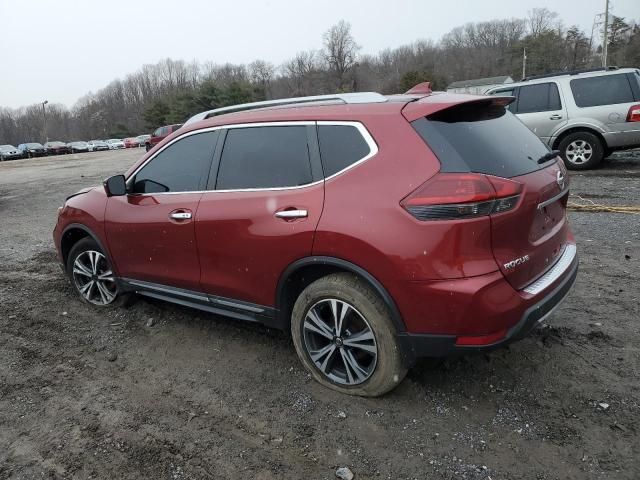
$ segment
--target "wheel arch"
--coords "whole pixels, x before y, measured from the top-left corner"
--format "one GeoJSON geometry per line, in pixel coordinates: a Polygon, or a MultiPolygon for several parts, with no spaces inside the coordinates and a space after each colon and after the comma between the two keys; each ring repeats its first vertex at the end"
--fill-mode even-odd
{"type": "Polygon", "coordinates": [[[561,141],[567,136],[573,133],[582,132],[586,132],[595,135],[600,141],[604,150],[606,151],[609,148],[607,144],[606,140],[601,132],[596,128],[592,126],[586,125],[573,125],[558,133],[552,144],[552,149],[557,149],[561,141]]]}
{"type": "Polygon", "coordinates": [[[96,234],[88,227],[82,224],[72,223],[65,227],[60,238],[60,250],[65,269],[67,265],[68,256],[71,250],[76,243],[84,238],[90,238],[96,242],[109,261],[116,274],[114,264],[110,256],[109,252],[96,234]]]}
{"type": "Polygon", "coordinates": [[[329,274],[342,272],[354,274],[372,288],[381,298],[389,310],[391,318],[397,333],[404,332],[406,328],[397,305],[385,287],[371,274],[360,266],[346,260],[334,257],[324,256],[314,256],[300,259],[289,265],[280,276],[277,287],[276,294],[277,322],[283,330],[288,331],[290,327],[291,314],[294,304],[300,293],[312,282],[329,274]]]}

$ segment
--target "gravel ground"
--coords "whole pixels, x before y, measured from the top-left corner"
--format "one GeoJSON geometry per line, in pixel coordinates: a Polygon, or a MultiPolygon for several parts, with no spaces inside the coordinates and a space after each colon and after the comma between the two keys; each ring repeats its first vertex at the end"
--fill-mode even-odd
{"type": "MultiPolygon", "coordinates": [[[[571,212],[570,219],[580,248],[581,270],[574,290],[546,327],[506,350],[449,360],[442,363],[420,362],[396,390],[380,399],[350,398],[325,389],[313,381],[298,362],[291,341],[282,333],[143,298],[127,309],[98,311],[79,301],[56,264],[51,235],[57,208],[68,194],[125,169],[143,153],[130,150],[0,163],[0,369],[0,478],[307,479],[332,479],[338,467],[349,467],[358,479],[640,479],[640,324],[639,303],[640,215],[571,212]]],[[[572,192],[601,204],[640,205],[640,154],[618,155],[596,171],[572,174],[572,192]]]]}

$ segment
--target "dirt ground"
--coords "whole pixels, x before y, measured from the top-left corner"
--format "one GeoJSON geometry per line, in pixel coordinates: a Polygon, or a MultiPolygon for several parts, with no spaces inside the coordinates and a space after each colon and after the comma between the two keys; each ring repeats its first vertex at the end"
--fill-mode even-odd
{"type": "MultiPolygon", "coordinates": [[[[10,478],[289,479],[332,479],[337,467],[348,466],[358,479],[640,479],[640,215],[572,212],[569,217],[578,242],[581,268],[575,288],[547,326],[507,349],[488,354],[451,359],[443,363],[420,362],[397,389],[379,400],[344,396],[321,387],[302,369],[289,338],[280,332],[142,298],[127,309],[99,311],[79,301],[57,265],[51,235],[57,209],[67,195],[126,169],[143,151],[129,150],[0,163],[0,479],[10,478]]],[[[571,175],[573,192],[600,203],[640,206],[640,155],[622,155],[595,171],[571,175]]]]}

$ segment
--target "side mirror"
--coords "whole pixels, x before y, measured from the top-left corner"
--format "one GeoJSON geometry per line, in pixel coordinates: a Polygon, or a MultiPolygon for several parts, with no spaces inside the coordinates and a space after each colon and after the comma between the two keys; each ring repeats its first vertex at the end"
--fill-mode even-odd
{"type": "Polygon", "coordinates": [[[108,197],[117,196],[122,196],[127,193],[126,188],[126,184],[124,175],[117,175],[107,178],[103,183],[106,193],[108,197]]]}

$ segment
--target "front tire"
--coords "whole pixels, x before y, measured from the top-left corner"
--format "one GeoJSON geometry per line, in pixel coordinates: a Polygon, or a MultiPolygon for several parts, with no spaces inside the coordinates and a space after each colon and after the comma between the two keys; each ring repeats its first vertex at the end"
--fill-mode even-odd
{"type": "Polygon", "coordinates": [[[594,168],[601,162],[604,157],[604,146],[598,137],[590,132],[581,131],[572,133],[563,138],[559,144],[559,150],[567,168],[571,170],[585,170],[594,168]]]}
{"type": "Polygon", "coordinates": [[[147,143],[146,145],[145,143],[145,149],[147,153],[151,148],[151,145],[147,143]]]}
{"type": "Polygon", "coordinates": [[[72,248],[67,259],[66,269],[72,284],[84,302],[100,307],[121,306],[124,302],[125,296],[120,293],[115,275],[107,257],[94,239],[87,237],[77,242],[72,248]]]}
{"type": "Polygon", "coordinates": [[[406,374],[388,309],[378,295],[354,274],[340,273],[326,276],[310,284],[300,295],[294,305],[291,320],[291,331],[295,347],[299,357],[306,368],[318,382],[327,387],[345,394],[372,397],[383,395],[397,386],[406,374]]]}

